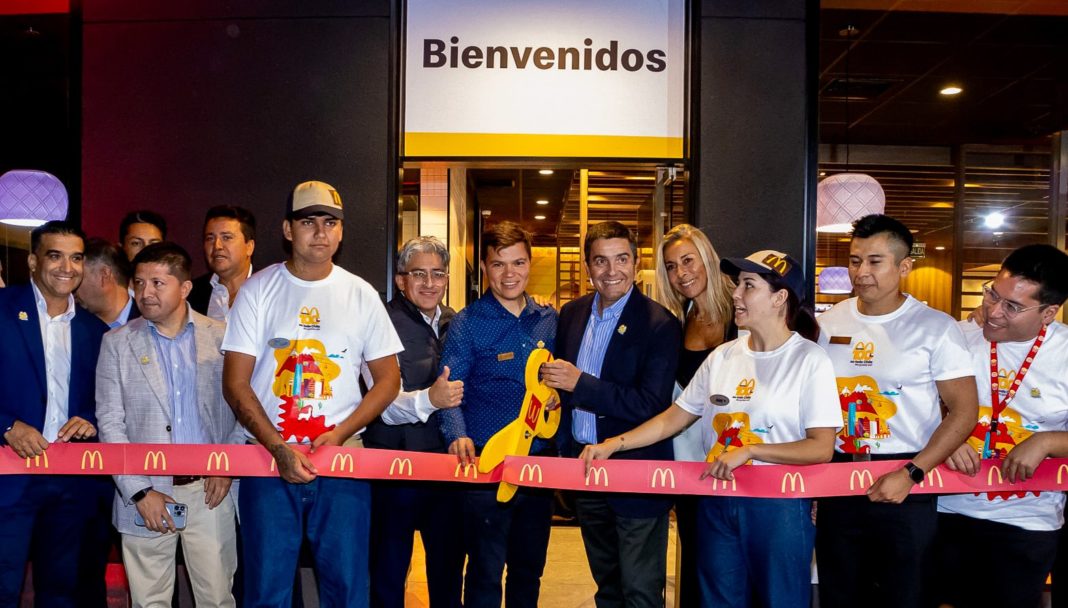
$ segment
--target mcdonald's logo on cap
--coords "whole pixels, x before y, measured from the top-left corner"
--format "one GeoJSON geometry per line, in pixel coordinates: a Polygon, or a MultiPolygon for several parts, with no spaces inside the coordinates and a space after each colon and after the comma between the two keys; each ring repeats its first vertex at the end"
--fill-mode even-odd
{"type": "Polygon", "coordinates": [[[104,462],[102,454],[100,450],[94,449],[92,450],[85,450],[82,455],[80,466],[81,470],[86,470],[87,466],[89,470],[103,470],[104,466],[104,462]]]}
{"type": "Polygon", "coordinates": [[[593,485],[607,487],[609,486],[609,478],[607,470],[602,466],[590,466],[585,481],[586,486],[591,486],[591,478],[593,481],[593,485]],[[604,484],[601,484],[601,479],[603,475],[604,484]]]}
{"type": "Polygon", "coordinates": [[[669,468],[659,467],[654,470],[651,481],[650,487],[655,489],[658,485],[662,487],[667,486],[673,489],[676,487],[676,483],[673,470],[669,468]]]}
{"type": "Polygon", "coordinates": [[[806,490],[803,475],[799,472],[788,473],[783,474],[780,493],[786,494],[786,489],[787,481],[789,481],[791,492],[795,492],[797,487],[800,486],[800,493],[804,494],[806,490]]]}
{"type": "Polygon", "coordinates": [[[1063,475],[1068,469],[1068,464],[1061,464],[1058,468],[1056,480],[1057,484],[1062,484],[1063,475]]]}
{"type": "Polygon", "coordinates": [[[230,462],[227,452],[212,451],[209,455],[207,461],[206,470],[210,473],[213,469],[229,472],[230,468],[230,462]]]}
{"type": "Polygon", "coordinates": [[[413,476],[413,466],[411,460],[408,458],[400,458],[398,457],[393,459],[390,466],[389,473],[390,476],[395,476],[395,468],[398,475],[413,476]]]}
{"type": "Polygon", "coordinates": [[[851,491],[855,490],[856,488],[865,489],[871,486],[874,482],[872,474],[869,470],[854,470],[850,472],[850,477],[849,486],[851,491]]]}
{"type": "Polygon", "coordinates": [[[786,258],[782,257],[773,253],[768,253],[762,260],[762,264],[766,266],[781,276],[785,276],[790,269],[790,265],[786,258]]]}
{"type": "Polygon", "coordinates": [[[454,474],[454,478],[460,478],[461,468],[463,471],[463,476],[465,479],[469,477],[469,473],[473,475],[473,479],[478,479],[478,470],[476,464],[467,464],[457,463],[454,474]]]}
{"type": "Polygon", "coordinates": [[[712,487],[712,491],[719,491],[721,483],[723,491],[727,491],[728,485],[729,483],[731,491],[737,491],[737,485],[736,480],[732,480],[728,481],[724,480],[721,480],[717,478],[713,478],[712,487]]]}
{"type": "MultiPolygon", "coordinates": [[[[349,474],[354,472],[354,462],[351,454],[346,453],[344,454],[339,453],[334,455],[331,463],[330,470],[332,472],[336,472],[339,468],[343,471],[347,466],[349,474]]],[[[392,475],[392,466],[390,472],[392,475]]]]}
{"type": "Polygon", "coordinates": [[[31,459],[33,463],[33,467],[48,469],[49,467],[49,458],[47,452],[43,452],[36,456],[25,458],[26,467],[27,469],[31,468],[31,459]]]}
{"type": "Polygon", "coordinates": [[[933,487],[943,488],[944,486],[943,479],[941,474],[937,467],[926,474],[924,481],[920,481],[919,487],[926,487],[927,482],[930,481],[930,486],[933,487]]]}
{"type": "Polygon", "coordinates": [[[538,485],[543,482],[542,470],[539,464],[531,464],[527,463],[522,466],[519,479],[520,483],[525,481],[529,478],[532,482],[536,474],[538,485]]]}
{"type": "Polygon", "coordinates": [[[161,450],[154,450],[146,453],[143,467],[146,472],[150,470],[158,470],[167,471],[167,466],[166,456],[161,450]],[[149,465],[150,459],[152,464],[151,469],[150,469],[149,465]]]}
{"type": "Polygon", "coordinates": [[[990,486],[994,485],[993,478],[996,474],[998,485],[1003,484],[1004,480],[1002,471],[1000,466],[994,464],[988,472],[987,479],[987,485],[990,486]]]}

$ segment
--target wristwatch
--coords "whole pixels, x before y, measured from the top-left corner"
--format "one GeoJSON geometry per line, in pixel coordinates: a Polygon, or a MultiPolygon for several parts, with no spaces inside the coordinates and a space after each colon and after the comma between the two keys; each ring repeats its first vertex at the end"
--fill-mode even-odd
{"type": "Polygon", "coordinates": [[[904,469],[907,473],[914,484],[918,484],[923,482],[925,478],[925,474],[923,470],[910,461],[904,465],[904,469]]]}
{"type": "Polygon", "coordinates": [[[135,504],[142,500],[153,488],[150,486],[137,492],[131,496],[131,502],[135,504]]]}

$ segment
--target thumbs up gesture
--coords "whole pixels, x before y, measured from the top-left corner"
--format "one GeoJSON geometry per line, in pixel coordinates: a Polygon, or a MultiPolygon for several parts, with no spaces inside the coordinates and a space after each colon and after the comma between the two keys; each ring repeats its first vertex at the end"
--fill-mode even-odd
{"type": "Polygon", "coordinates": [[[449,381],[450,370],[448,366],[445,366],[441,374],[429,389],[428,393],[429,399],[432,405],[437,408],[452,408],[460,405],[463,397],[463,381],[458,380],[454,381],[449,381]]]}

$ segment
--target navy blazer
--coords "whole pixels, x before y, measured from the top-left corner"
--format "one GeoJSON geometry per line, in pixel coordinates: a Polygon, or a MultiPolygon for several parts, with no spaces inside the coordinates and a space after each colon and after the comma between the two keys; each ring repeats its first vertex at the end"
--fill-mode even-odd
{"type": "MultiPolygon", "coordinates": [[[[17,420],[43,430],[47,399],[47,385],[43,344],[37,309],[31,285],[27,284],[0,289],[0,334],[3,338],[3,344],[0,348],[0,384],[3,388],[3,397],[0,401],[0,430],[6,429],[17,420]]],[[[71,368],[69,386],[68,415],[81,417],[96,426],[95,407],[95,371],[102,338],[107,329],[106,324],[80,306],[76,306],[75,315],[71,322],[71,368]]],[[[0,476],[0,506],[10,506],[21,496],[29,477],[24,475],[0,476]]],[[[7,446],[0,435],[0,446],[7,446]]]]}
{"type": "MultiPolygon", "coordinates": [[[[597,441],[627,432],[659,414],[671,405],[682,332],[680,323],[667,309],[644,295],[635,286],[620,316],[617,327],[608,344],[599,378],[583,372],[573,392],[560,391],[563,410],[557,440],[562,455],[577,456],[583,447],[573,440],[571,429],[572,409],[576,405],[597,415],[597,441]]],[[[554,357],[576,364],[582,340],[592,309],[594,294],[589,294],[565,305],[561,310],[554,357]]],[[[609,505],[617,514],[626,517],[655,517],[670,509],[672,499],[613,494],[609,498],[609,505]]],[[[621,459],[674,460],[672,442],[670,438],[646,447],[617,453],[611,457],[621,459]]]]}

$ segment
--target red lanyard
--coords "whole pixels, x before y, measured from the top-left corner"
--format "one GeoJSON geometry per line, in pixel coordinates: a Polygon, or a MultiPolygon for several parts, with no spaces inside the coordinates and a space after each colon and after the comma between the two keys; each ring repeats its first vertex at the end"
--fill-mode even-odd
{"type": "Polygon", "coordinates": [[[1017,372],[1004,400],[1000,400],[999,381],[999,372],[997,350],[997,342],[991,342],[990,349],[991,377],[991,401],[992,413],[990,425],[990,434],[996,433],[999,416],[1014,397],[1036,356],[1046,336],[1047,326],[1043,325],[1031,348],[1017,372]]]}

